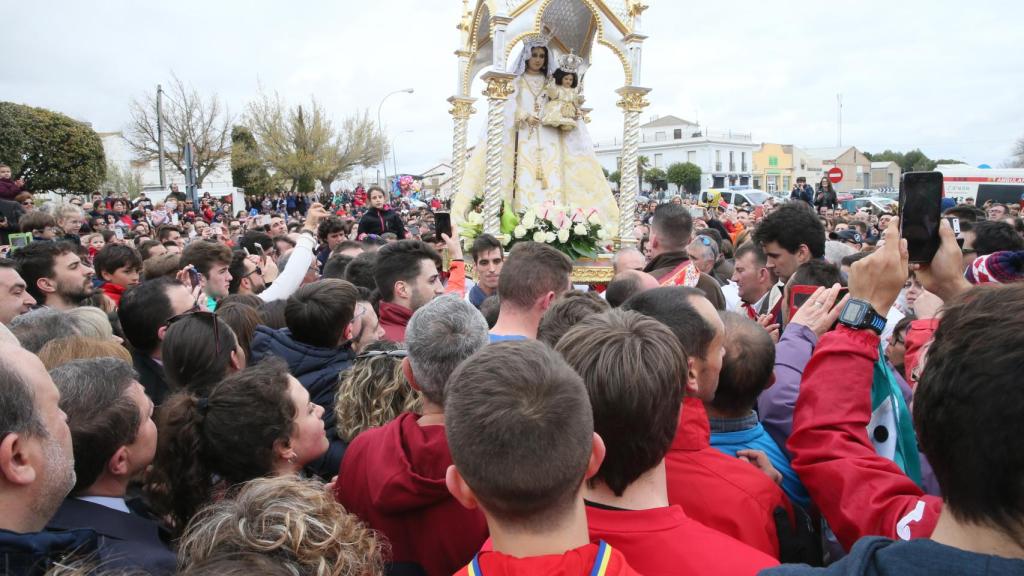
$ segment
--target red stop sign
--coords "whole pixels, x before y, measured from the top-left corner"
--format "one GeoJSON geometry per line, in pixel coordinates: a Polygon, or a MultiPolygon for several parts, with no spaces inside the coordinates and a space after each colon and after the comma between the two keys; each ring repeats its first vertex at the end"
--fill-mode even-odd
{"type": "Polygon", "coordinates": [[[833,184],[837,184],[841,182],[843,178],[844,174],[842,170],[838,167],[832,167],[827,173],[828,177],[833,184]]]}

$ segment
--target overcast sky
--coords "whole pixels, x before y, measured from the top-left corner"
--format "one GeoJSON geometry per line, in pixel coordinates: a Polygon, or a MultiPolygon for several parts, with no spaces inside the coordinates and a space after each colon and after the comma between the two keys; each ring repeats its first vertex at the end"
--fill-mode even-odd
{"type": "MultiPolygon", "coordinates": [[[[971,2],[940,0],[843,2],[736,0],[729,2],[652,0],[645,16],[644,85],[653,89],[645,116],[673,114],[718,129],[752,132],[754,140],[812,147],[836,145],[836,93],[843,93],[843,143],[868,151],[922,149],[927,155],[997,165],[1007,160],[1014,140],[1024,135],[1024,63],[1020,41],[1024,34],[1024,2],[1017,0],[971,2]]],[[[3,56],[0,65],[0,99],[53,109],[91,123],[99,132],[124,129],[129,101],[168,79],[172,71],[204,93],[216,93],[239,115],[261,85],[295,103],[315,95],[337,120],[364,108],[375,117],[380,99],[390,91],[412,87],[416,93],[393,95],[383,107],[384,125],[394,141],[400,171],[418,173],[451,155],[451,119],[445,99],[454,93],[460,0],[328,0],[228,2],[181,0],[170,2],[38,0],[7,4],[3,10],[3,56]]],[[[622,118],[613,90],[624,83],[620,64],[607,49],[598,46],[586,86],[589,105],[595,108],[590,129],[595,140],[604,141],[621,135],[622,118]]],[[[477,138],[487,103],[481,98],[470,138],[477,138]]]]}

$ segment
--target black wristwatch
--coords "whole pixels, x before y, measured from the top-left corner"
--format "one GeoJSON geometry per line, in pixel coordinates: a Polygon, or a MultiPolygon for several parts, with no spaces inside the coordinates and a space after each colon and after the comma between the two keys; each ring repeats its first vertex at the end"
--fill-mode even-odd
{"type": "Polygon", "coordinates": [[[852,329],[872,329],[876,334],[881,335],[887,323],[887,319],[881,315],[866,301],[858,299],[850,299],[844,307],[839,317],[838,322],[852,329]]]}

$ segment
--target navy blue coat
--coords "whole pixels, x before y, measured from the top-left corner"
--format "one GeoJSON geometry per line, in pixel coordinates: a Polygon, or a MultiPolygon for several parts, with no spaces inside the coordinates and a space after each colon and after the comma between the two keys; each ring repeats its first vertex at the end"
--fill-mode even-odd
{"type": "Polygon", "coordinates": [[[337,436],[334,407],[340,374],[350,368],[354,355],[351,348],[321,348],[295,341],[287,328],[276,330],[260,325],[254,335],[251,346],[252,360],[257,363],[270,356],[280,357],[287,363],[291,374],[308,390],[311,400],[324,408],[325,426],[330,447],[325,455],[307,467],[308,471],[328,480],[338,473],[347,443],[337,436]]]}

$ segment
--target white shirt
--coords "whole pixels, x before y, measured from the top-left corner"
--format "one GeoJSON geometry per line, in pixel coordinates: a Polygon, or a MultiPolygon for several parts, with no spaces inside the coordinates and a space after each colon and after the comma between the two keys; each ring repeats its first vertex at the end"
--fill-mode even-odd
{"type": "Polygon", "coordinates": [[[123,498],[96,496],[80,496],[76,499],[100,505],[107,508],[125,513],[131,513],[123,498]]]}

